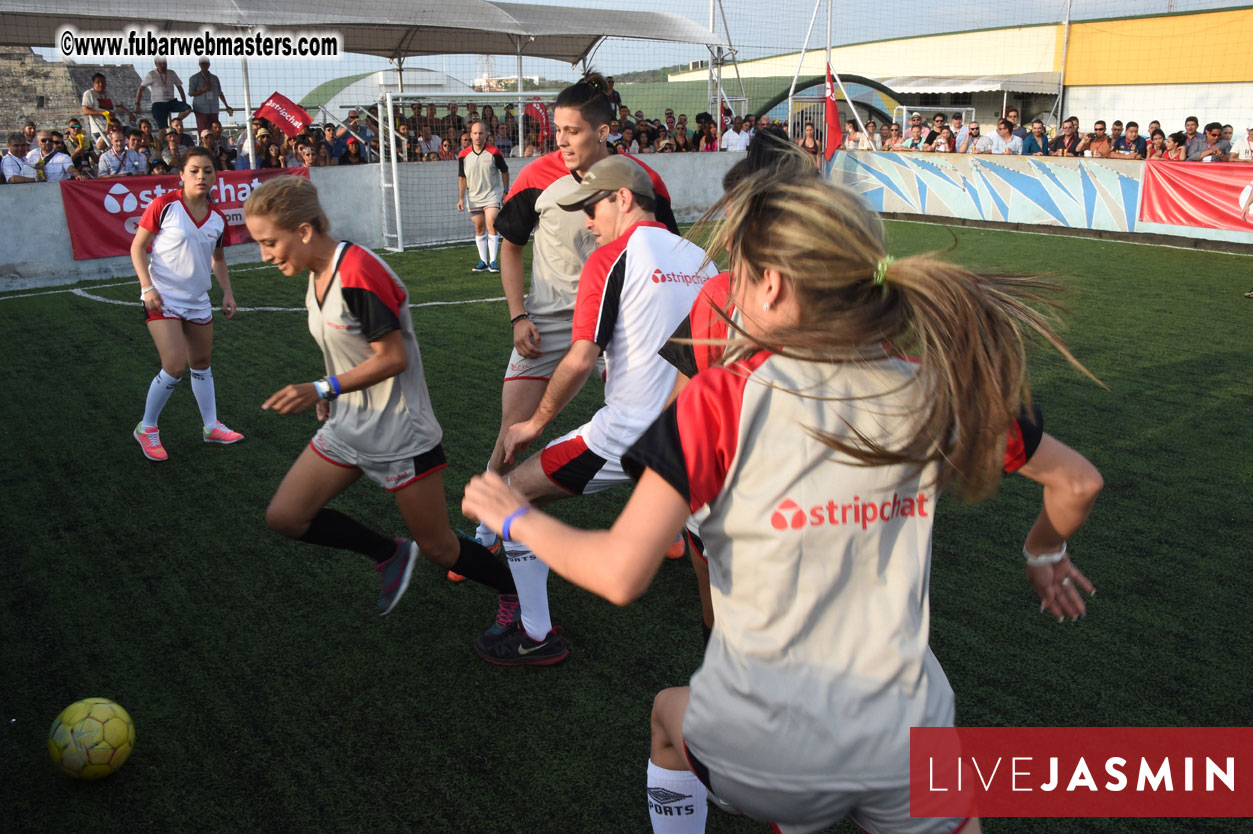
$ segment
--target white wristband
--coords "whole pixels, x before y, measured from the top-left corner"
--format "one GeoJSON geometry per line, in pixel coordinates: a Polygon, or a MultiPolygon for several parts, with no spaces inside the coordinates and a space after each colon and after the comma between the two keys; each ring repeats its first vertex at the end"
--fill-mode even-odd
{"type": "Polygon", "coordinates": [[[1033,555],[1029,552],[1024,545],[1023,552],[1025,558],[1028,566],[1032,567],[1047,566],[1055,565],[1067,556],[1067,543],[1064,541],[1059,552],[1033,555]]]}
{"type": "Polygon", "coordinates": [[[147,294],[156,290],[155,283],[141,290],[141,297],[141,302],[147,294]]]}
{"type": "Polygon", "coordinates": [[[328,399],[330,392],[330,384],[324,380],[317,380],[312,382],[318,395],[319,399],[324,400],[328,399]]]}

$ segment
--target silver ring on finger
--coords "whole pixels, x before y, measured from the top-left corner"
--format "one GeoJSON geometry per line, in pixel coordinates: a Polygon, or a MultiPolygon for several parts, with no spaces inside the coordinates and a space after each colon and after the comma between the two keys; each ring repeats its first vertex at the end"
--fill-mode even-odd
{"type": "Polygon", "coordinates": [[[1063,586],[1071,586],[1071,580],[1070,576],[1065,576],[1060,584],[1063,586]]]}

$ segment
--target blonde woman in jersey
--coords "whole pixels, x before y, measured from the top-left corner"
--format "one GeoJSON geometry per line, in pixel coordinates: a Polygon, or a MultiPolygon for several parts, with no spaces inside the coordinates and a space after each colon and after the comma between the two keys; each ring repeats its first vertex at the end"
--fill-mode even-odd
{"type": "MultiPolygon", "coordinates": [[[[992,495],[1004,470],[1008,432],[1029,395],[1024,340],[1038,334],[1070,357],[1034,304],[1045,300],[1047,284],[1030,278],[980,276],[927,255],[893,260],[886,254],[882,222],[857,196],[810,176],[776,170],[750,176],[714,206],[723,215],[708,250],[729,251],[737,337],[728,364],[701,371],[623,458],[641,478],[612,531],[576,531],[530,507],[492,474],[477,478],[468,487],[462,508],[528,548],[569,580],[622,605],[642,595],[658,568],[662,549],[694,510],[709,511],[700,528],[708,553],[715,622],[703,663],[687,687],[663,690],[654,701],[647,794],[656,832],[704,831],[707,789],[723,803],[789,834],[821,831],[845,816],[871,834],[979,832],[979,820],[909,817],[909,727],[953,725],[954,694],[928,644],[931,543],[937,496],[946,487],[972,500],[992,495]]],[[[1018,472],[1044,484],[1042,511],[1023,544],[1028,574],[1046,612],[1078,618],[1093,587],[1067,556],[1066,542],[1084,522],[1103,482],[1088,460],[1043,432],[1038,422],[1017,439],[1018,472]]]]}
{"type": "Polygon", "coordinates": [[[441,472],[445,465],[441,429],[432,410],[405,286],[390,268],[369,250],[332,237],[314,185],[305,177],[277,176],[252,192],[244,206],[245,221],[265,260],[290,277],[310,271],[306,300],[310,332],[324,355],[327,375],[319,380],[285,386],[266,400],[261,408],[292,415],[314,408],[323,425],[292,466],[271,501],[266,515],[268,526],[285,536],[314,544],[351,550],[371,558],[382,579],[379,613],[389,614],[405,591],[418,556],[495,589],[499,595],[515,592],[510,572],[481,545],[457,536],[449,524],[441,472]],[[387,538],[326,505],[364,474],[393,495],[413,540],[387,538]]]}
{"type": "Polygon", "coordinates": [[[158,195],[145,209],[131,247],[131,257],[138,277],[146,324],[161,358],[161,369],[149,385],[143,417],[132,433],[146,458],[155,462],[169,459],[157,429],[160,415],[186,367],[191,366],[191,386],[203,421],[203,438],[206,443],[233,444],[243,439],[243,435],[226,427],[217,418],[214,378],[210,364],[213,344],[213,315],[208,293],[213,276],[223,291],[222,311],[228,319],[235,315],[236,307],[222,245],[227,223],[225,217],[209,200],[216,177],[212,154],[204,147],[188,150],[180,175],[181,188],[158,195]]]}

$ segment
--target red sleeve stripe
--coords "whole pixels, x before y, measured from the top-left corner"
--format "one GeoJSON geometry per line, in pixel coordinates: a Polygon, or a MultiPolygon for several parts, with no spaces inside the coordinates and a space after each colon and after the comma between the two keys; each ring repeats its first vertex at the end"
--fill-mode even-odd
{"type": "Polygon", "coordinates": [[[398,279],[392,274],[389,268],[370,251],[349,242],[338,269],[340,284],[342,289],[363,289],[375,294],[398,318],[405,303],[406,294],[398,279]]]}
{"type": "Polygon", "coordinates": [[[567,168],[559,151],[554,151],[527,164],[519,173],[513,183],[509,193],[510,198],[517,192],[533,188],[542,191],[559,179],[571,173],[567,168]]]}
{"type": "Polygon", "coordinates": [[[737,452],[744,392],[749,377],[770,355],[763,351],[728,368],[715,368],[699,375],[681,393],[676,404],[678,430],[687,468],[689,488],[689,505],[693,512],[709,503],[722,492],[730,466],[737,452]]]}
{"type": "Polygon", "coordinates": [[[458,155],[458,159],[463,159],[469,154],[473,152],[472,146],[468,146],[460,151],[458,155]]]}
{"type": "Polygon", "coordinates": [[[657,196],[669,202],[670,198],[669,192],[662,179],[654,170],[640,160],[638,156],[634,155],[627,156],[645,169],[649,176],[657,196]]]}
{"type": "MultiPolygon", "coordinates": [[[[693,305],[690,315],[691,329],[691,338],[695,340],[723,340],[728,338],[730,325],[717,310],[724,310],[729,316],[735,308],[730,302],[730,273],[722,272],[706,283],[693,305]]],[[[720,359],[725,349],[723,345],[713,344],[694,344],[692,348],[697,369],[701,370],[710,367],[720,359]]]]}
{"type": "Polygon", "coordinates": [[[150,202],[143,214],[140,221],[140,226],[155,234],[159,232],[165,212],[169,205],[180,200],[182,191],[174,190],[164,193],[150,202]]]}
{"type": "Polygon", "coordinates": [[[1038,407],[1033,406],[1030,412],[1022,408],[1018,416],[1011,424],[1008,431],[1003,466],[1004,473],[1014,473],[1029,461],[1038,447],[1043,435],[1043,415],[1038,407]]]}

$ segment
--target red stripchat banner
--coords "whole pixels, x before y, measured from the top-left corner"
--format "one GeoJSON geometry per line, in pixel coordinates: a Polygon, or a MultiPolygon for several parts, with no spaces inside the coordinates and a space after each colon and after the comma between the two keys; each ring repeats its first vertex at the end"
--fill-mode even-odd
{"type": "Polygon", "coordinates": [[[911,816],[1054,817],[1253,817],[1253,727],[1122,727],[914,728],[910,740],[910,788],[911,816]]]}
{"type": "Polygon", "coordinates": [[[1158,160],[1146,161],[1143,174],[1139,221],[1246,232],[1253,232],[1253,166],[1240,163],[1177,162],[1158,160]]]}
{"type": "MultiPolygon", "coordinates": [[[[81,181],[65,180],[60,182],[67,226],[75,259],[80,260],[128,254],[142,214],[152,200],[167,192],[181,188],[179,175],[127,177],[81,181]]],[[[285,174],[308,177],[308,168],[220,171],[209,194],[214,206],[223,212],[228,222],[224,246],[252,241],[243,220],[243,204],[251,192],[267,179],[285,174]]]]}

